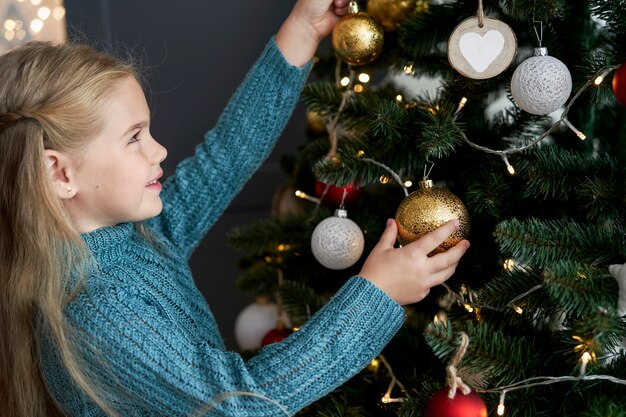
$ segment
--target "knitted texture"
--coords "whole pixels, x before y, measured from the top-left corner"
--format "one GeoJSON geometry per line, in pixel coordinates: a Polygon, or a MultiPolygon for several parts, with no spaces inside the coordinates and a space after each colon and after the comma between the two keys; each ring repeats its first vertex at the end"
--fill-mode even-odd
{"type": "MultiPolygon", "coordinates": [[[[226,351],[213,316],[192,278],[187,260],[206,232],[269,153],[292,112],[311,66],[297,68],[289,65],[272,39],[231,100],[216,125],[197,148],[194,156],[180,163],[174,175],[165,182],[162,194],[164,208],[161,215],[145,223],[157,244],[150,244],[130,223],[99,229],[82,236],[97,261],[97,272],[88,278],[86,289],[73,298],[66,309],[67,316],[81,342],[81,366],[97,384],[105,399],[121,416],[269,416],[292,415],[352,377],[380,352],[403,323],[404,310],[377,287],[360,277],[352,277],[308,323],[281,343],[269,345],[247,363],[236,353],[226,351]]],[[[42,345],[42,368],[52,394],[70,417],[103,416],[103,412],[72,384],[48,338],[44,338],[42,345]]]]}

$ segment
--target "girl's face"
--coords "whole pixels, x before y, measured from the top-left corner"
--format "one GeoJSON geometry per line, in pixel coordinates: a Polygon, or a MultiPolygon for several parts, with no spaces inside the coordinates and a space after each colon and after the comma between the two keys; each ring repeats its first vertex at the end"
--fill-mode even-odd
{"type": "Polygon", "coordinates": [[[162,203],[160,198],[161,184],[158,179],[164,174],[159,164],[166,158],[167,152],[150,134],[150,112],[142,89],[134,78],[129,77],[119,81],[110,94],[104,106],[104,128],[86,147],[73,157],[74,169],[70,183],[75,192],[73,198],[64,200],[71,217],[79,232],[84,233],[103,227],[131,221],[141,221],[158,215],[162,209],[162,203]]]}

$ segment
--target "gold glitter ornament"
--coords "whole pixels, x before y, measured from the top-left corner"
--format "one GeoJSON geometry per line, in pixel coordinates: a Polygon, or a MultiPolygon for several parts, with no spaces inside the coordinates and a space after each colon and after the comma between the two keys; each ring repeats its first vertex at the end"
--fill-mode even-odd
{"type": "Polygon", "coordinates": [[[398,226],[398,240],[401,245],[405,245],[414,241],[452,219],[459,219],[459,228],[454,232],[437,248],[431,253],[433,254],[445,251],[469,236],[469,215],[465,206],[459,198],[447,190],[433,187],[433,182],[426,177],[419,183],[420,189],[413,192],[403,200],[397,210],[395,218],[398,226]]]}
{"type": "Polygon", "coordinates": [[[349,4],[349,14],[343,17],[335,26],[332,33],[332,44],[335,52],[341,60],[351,65],[362,65],[367,64],[375,60],[379,55],[382,50],[384,38],[384,33],[382,27],[366,13],[358,11],[357,2],[351,1],[349,4]]]}
{"type": "Polygon", "coordinates": [[[413,13],[428,11],[429,0],[368,0],[367,5],[367,13],[380,24],[385,32],[395,31],[406,17],[413,13]]]}

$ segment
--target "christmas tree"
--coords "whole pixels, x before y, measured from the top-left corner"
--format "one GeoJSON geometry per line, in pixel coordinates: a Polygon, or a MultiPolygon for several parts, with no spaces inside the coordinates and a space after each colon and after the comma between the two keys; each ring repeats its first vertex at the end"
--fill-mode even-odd
{"type": "Polygon", "coordinates": [[[386,219],[394,216],[409,241],[449,216],[460,217],[472,246],[447,284],[433,289],[425,301],[407,307],[407,322],[389,346],[367,369],[330,395],[299,413],[303,416],[424,416],[468,417],[492,415],[519,416],[626,416],[626,321],[626,240],[625,236],[626,200],[626,0],[532,0],[470,1],[370,0],[356,4],[362,13],[346,16],[335,29],[332,46],[322,49],[302,98],[307,107],[308,128],[298,153],[281,158],[288,180],[276,195],[273,216],[231,231],[229,241],[245,253],[238,285],[246,291],[275,297],[277,308],[289,317],[287,327],[300,327],[359,267],[382,233],[386,219]],[[464,204],[466,212],[448,210],[456,197],[464,204]]]}

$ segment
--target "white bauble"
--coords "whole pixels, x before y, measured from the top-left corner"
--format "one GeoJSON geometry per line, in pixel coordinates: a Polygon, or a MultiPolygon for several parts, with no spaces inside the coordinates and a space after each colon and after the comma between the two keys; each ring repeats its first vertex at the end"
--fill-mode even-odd
{"type": "Polygon", "coordinates": [[[572,80],[569,70],[562,61],[547,55],[547,48],[535,48],[535,55],[522,62],[515,70],[511,82],[511,93],[517,105],[526,112],[537,115],[546,115],[555,111],[565,104],[570,95],[572,88],[572,80]]]}
{"type": "Polygon", "coordinates": [[[235,338],[240,349],[243,350],[251,350],[260,349],[263,337],[271,330],[275,328],[279,320],[283,321],[287,327],[291,327],[290,321],[284,312],[280,317],[277,305],[261,298],[260,297],[257,301],[245,307],[239,314],[236,319],[235,326],[235,338]]]}
{"type": "Polygon", "coordinates": [[[358,225],[353,221],[347,218],[347,211],[339,209],[335,211],[335,216],[329,217],[320,222],[316,227],[313,232],[311,240],[311,248],[314,256],[318,262],[327,268],[335,270],[345,269],[355,264],[360,258],[364,249],[364,238],[363,233],[358,225]]]}

